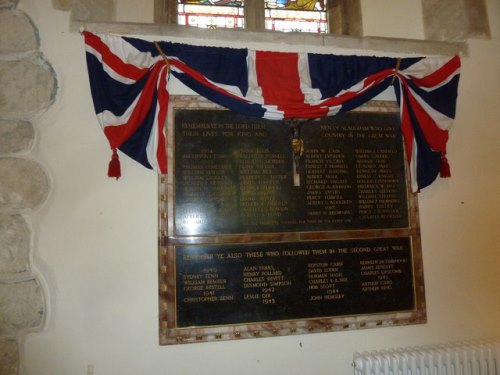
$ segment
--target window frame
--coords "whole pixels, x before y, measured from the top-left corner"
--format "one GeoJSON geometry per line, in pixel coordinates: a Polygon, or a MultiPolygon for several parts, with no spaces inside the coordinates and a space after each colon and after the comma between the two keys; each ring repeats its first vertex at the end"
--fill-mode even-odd
{"type": "MultiPolygon", "coordinates": [[[[359,37],[363,35],[362,29],[361,6],[360,0],[336,0],[327,2],[328,26],[329,30],[328,34],[337,35],[347,35],[359,37]]],[[[254,31],[265,31],[265,23],[264,0],[245,0],[245,30],[254,31]]],[[[154,22],[158,24],[164,24],[177,25],[177,0],[154,0],[154,22]]]]}

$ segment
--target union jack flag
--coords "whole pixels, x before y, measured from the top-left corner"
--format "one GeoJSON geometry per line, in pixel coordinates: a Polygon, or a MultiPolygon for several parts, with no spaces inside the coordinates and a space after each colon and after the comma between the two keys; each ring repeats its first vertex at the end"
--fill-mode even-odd
{"type": "Polygon", "coordinates": [[[401,128],[405,141],[413,191],[417,191],[431,184],[439,174],[447,176],[446,146],[449,129],[455,116],[456,102],[460,68],[460,57],[430,57],[402,58],[257,51],[244,49],[198,46],[167,42],[154,42],[133,38],[110,35],[99,35],[84,31],[89,80],[96,114],[112,149],[118,149],[145,166],[161,173],[167,173],[165,122],[169,100],[168,79],[171,74],[188,87],[211,101],[241,114],[275,120],[299,118],[306,119],[326,117],[349,111],[372,99],[392,85],[400,107],[401,128]]]}

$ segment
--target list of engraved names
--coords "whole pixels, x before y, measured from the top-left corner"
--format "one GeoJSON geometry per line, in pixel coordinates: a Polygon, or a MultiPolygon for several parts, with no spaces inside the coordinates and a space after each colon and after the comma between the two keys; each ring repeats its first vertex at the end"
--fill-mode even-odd
{"type": "Polygon", "coordinates": [[[402,145],[397,123],[392,117],[382,116],[340,118],[341,123],[335,124],[328,121],[303,126],[302,133],[305,149],[299,168],[301,184],[294,187],[292,153],[290,143],[290,130],[283,122],[241,118],[226,111],[206,111],[184,110],[176,114],[175,135],[175,232],[180,235],[251,232],[407,227],[408,223],[402,145]],[[214,122],[205,120],[215,114],[214,122]]]}
{"type": "Polygon", "coordinates": [[[245,323],[255,318],[255,313],[267,320],[308,317],[331,316],[355,313],[406,310],[413,309],[413,282],[410,238],[402,238],[334,241],[319,241],[304,243],[285,243],[275,244],[178,246],[176,250],[177,285],[176,290],[178,326],[221,324],[235,323],[236,318],[245,323]]]}

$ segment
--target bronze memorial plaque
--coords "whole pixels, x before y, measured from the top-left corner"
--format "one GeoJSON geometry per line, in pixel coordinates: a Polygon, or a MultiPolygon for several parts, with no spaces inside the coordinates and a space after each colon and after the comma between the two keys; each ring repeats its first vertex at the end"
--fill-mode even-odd
{"type": "Polygon", "coordinates": [[[398,113],[394,103],[372,102],[353,112],[310,122],[273,121],[247,117],[225,110],[198,97],[175,97],[169,110],[168,133],[169,174],[160,177],[159,259],[160,307],[160,344],[172,344],[331,331],[421,323],[426,321],[425,298],[416,194],[410,193],[398,113]]]}

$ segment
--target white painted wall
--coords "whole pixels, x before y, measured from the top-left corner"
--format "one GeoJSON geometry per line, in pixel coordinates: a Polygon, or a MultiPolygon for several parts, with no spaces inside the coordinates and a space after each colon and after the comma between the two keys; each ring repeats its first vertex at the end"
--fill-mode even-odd
{"type": "MultiPolygon", "coordinates": [[[[202,344],[162,347],[158,345],[157,258],[157,176],[122,156],[122,177],[118,182],[106,177],[107,164],[111,154],[94,115],[86,73],[83,41],[81,35],[68,32],[69,13],[51,10],[51,0],[21,0],[18,7],[30,15],[40,30],[41,49],[58,74],[60,87],[56,103],[34,122],[39,131],[37,157],[47,168],[53,181],[53,190],[49,200],[31,221],[36,232],[34,262],[46,283],[49,313],[43,332],[29,334],[24,338],[22,358],[25,375],[86,375],[88,365],[94,365],[94,375],[180,374],[227,375],[288,375],[303,374],[330,375],[351,374],[352,352],[358,351],[442,342],[500,335],[500,237],[497,232],[500,219],[499,127],[500,121],[500,38],[497,32],[492,41],[470,41],[470,57],[464,57],[458,104],[457,120],[451,134],[449,153],[453,178],[439,181],[419,195],[425,277],[429,322],[425,325],[202,344]]],[[[491,15],[494,30],[499,30],[500,16],[498,12],[491,15]]],[[[376,15],[387,23],[392,22],[393,16],[376,15]]],[[[496,0],[490,0],[489,5],[497,9],[496,0]]],[[[179,93],[179,85],[173,85],[174,91],[179,93]]]]}

